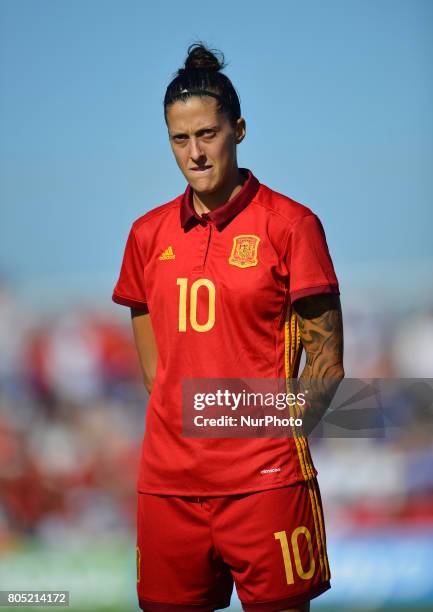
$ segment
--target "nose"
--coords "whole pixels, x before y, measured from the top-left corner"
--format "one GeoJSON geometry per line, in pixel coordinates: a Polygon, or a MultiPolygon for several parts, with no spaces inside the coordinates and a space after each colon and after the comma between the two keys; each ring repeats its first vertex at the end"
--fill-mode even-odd
{"type": "Polygon", "coordinates": [[[194,137],[193,136],[190,140],[190,156],[192,160],[196,163],[200,160],[202,160],[205,155],[200,145],[200,144],[199,140],[194,137]]]}

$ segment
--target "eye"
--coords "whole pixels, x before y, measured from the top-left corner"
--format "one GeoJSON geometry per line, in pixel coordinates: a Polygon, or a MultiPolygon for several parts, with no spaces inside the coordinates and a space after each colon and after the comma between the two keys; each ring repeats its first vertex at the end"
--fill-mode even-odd
{"type": "Polygon", "coordinates": [[[203,131],[203,136],[206,138],[211,138],[215,136],[216,132],[214,130],[210,129],[203,131]]]}
{"type": "Polygon", "coordinates": [[[179,134],[172,136],[172,138],[173,142],[177,143],[181,143],[186,141],[187,140],[187,136],[185,135],[179,134]]]}

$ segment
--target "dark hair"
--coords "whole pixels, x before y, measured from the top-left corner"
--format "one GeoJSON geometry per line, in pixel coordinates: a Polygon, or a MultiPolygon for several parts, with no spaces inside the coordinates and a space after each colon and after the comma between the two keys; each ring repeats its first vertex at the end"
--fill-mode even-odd
{"type": "Polygon", "coordinates": [[[184,101],[193,95],[214,97],[217,101],[219,111],[227,114],[230,122],[234,125],[241,115],[239,97],[229,78],[221,72],[225,65],[223,53],[215,50],[211,51],[203,43],[196,43],[188,47],[188,54],[183,68],[179,69],[175,77],[168,86],[164,99],[164,114],[167,118],[167,109],[170,105],[179,100],[184,101]]]}

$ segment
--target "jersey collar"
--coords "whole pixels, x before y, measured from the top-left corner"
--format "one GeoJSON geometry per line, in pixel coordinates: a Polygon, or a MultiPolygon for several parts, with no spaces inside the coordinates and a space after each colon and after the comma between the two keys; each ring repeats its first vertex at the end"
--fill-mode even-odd
{"type": "Polygon", "coordinates": [[[195,211],[192,200],[193,191],[189,184],[186,190],[182,197],[180,208],[180,219],[182,228],[188,229],[198,223],[205,224],[209,220],[214,223],[218,230],[221,230],[231,219],[242,211],[251,201],[255,196],[260,186],[260,183],[250,170],[246,169],[240,168],[241,173],[247,176],[247,179],[238,193],[226,203],[214,210],[201,216],[195,211]]]}

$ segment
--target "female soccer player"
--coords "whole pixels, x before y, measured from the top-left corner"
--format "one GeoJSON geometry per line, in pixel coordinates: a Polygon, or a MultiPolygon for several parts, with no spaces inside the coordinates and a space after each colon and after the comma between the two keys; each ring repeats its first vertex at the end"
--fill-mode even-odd
{"type": "Polygon", "coordinates": [[[168,86],[163,103],[170,144],[177,163],[188,184],[185,193],[143,215],[132,224],[113,300],[131,308],[134,336],[146,386],[150,394],[138,481],[137,540],[137,586],[140,609],[206,612],[228,607],[234,582],[245,611],[308,611],[309,601],[331,587],[320,493],[306,435],[281,437],[189,437],[182,434],[182,381],[189,379],[296,379],[302,347],[306,350],[306,364],[299,380],[305,390],[312,381],[322,381],[309,410],[303,414],[309,432],[324,411],[344,374],[342,363],[343,344],[339,289],[320,221],[310,209],[260,183],[251,171],[237,167],[237,148],[247,133],[237,94],[230,80],[221,71],[224,63],[202,44],[190,46],[185,64],[168,86]]]}

